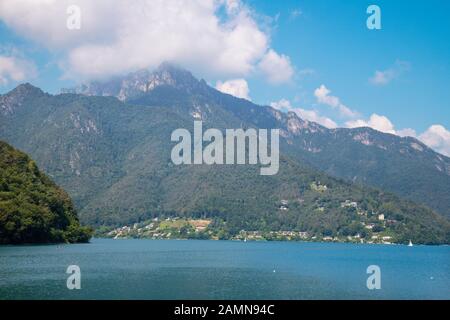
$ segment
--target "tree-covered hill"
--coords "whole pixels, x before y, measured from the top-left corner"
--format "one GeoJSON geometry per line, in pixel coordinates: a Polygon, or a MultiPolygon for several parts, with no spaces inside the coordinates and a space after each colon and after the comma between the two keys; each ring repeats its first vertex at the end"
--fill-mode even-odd
{"type": "Polygon", "coordinates": [[[402,187],[409,188],[406,174],[428,184],[436,181],[440,204],[449,206],[444,190],[449,177],[446,171],[425,171],[428,180],[416,174],[420,168],[437,166],[446,170],[448,159],[421,145],[422,151],[417,150],[416,141],[373,132],[367,138],[359,129],[334,132],[312,122],[304,121],[292,113],[286,114],[220,93],[194,78],[186,71],[166,67],[153,74],[148,73],[136,87],[147,88],[146,92],[122,89],[133,88],[134,80],[127,85],[110,86],[119,92],[94,91],[93,96],[72,93],[49,95],[27,83],[0,97],[0,137],[32,155],[42,169],[71,195],[80,213],[81,222],[95,226],[120,226],[159,217],[205,218],[213,220],[210,227],[220,231],[221,235],[232,236],[241,231],[266,231],[292,230],[309,233],[314,237],[362,237],[366,242],[373,237],[385,237],[395,242],[406,243],[411,239],[414,243],[450,243],[450,224],[448,220],[425,206],[408,201],[386,192],[335,178],[314,168],[310,161],[313,154],[322,154],[315,164],[326,161],[351,170],[358,164],[362,167],[370,166],[373,174],[378,173],[382,181],[390,181],[385,172],[399,171],[397,179],[405,182],[402,187]],[[187,165],[175,166],[171,161],[171,149],[177,143],[171,142],[170,135],[175,129],[185,128],[192,132],[194,120],[203,120],[204,129],[251,128],[280,128],[281,159],[279,174],[272,176],[260,176],[258,166],[220,165],[187,165]],[[332,149],[334,145],[341,145],[341,150],[332,149]]]}
{"type": "Polygon", "coordinates": [[[35,162],[25,154],[15,149],[4,142],[0,141],[0,244],[41,243],[74,242],[88,242],[92,233],[90,228],[80,226],[73,204],[67,193],[50,180],[46,175],[40,172],[35,162]]]}
{"type": "Polygon", "coordinates": [[[283,137],[282,150],[296,159],[306,163],[332,176],[345,179],[354,183],[373,186],[425,205],[450,218],[450,158],[437,153],[415,138],[398,136],[377,131],[370,128],[349,129],[345,128],[329,129],[318,124],[300,118],[293,112],[287,114],[266,106],[259,106],[247,100],[238,98],[222,93],[207,85],[205,81],[195,79],[190,72],[166,63],[153,72],[144,70],[126,76],[101,83],[96,81],[72,91],[91,96],[114,96],[124,102],[146,106],[156,106],[176,109],[178,114],[193,115],[211,123],[214,127],[241,125],[263,128],[281,128],[283,137]]]}

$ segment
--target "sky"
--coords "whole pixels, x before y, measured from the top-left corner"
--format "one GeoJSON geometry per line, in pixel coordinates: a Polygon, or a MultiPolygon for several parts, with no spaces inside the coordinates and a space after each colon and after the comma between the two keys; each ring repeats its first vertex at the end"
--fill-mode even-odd
{"type": "Polygon", "coordinates": [[[302,118],[320,123],[330,128],[369,126],[377,130],[401,136],[414,136],[445,156],[450,153],[450,0],[413,1],[401,0],[291,0],[275,1],[253,0],[136,0],[132,2],[115,0],[0,0],[0,93],[5,93],[21,83],[29,82],[51,93],[58,93],[61,88],[132,72],[144,68],[153,69],[166,60],[184,67],[219,90],[288,112],[295,112],[302,118]],[[381,29],[368,29],[367,20],[374,17],[366,11],[370,5],[376,5],[380,11],[381,29]]]}

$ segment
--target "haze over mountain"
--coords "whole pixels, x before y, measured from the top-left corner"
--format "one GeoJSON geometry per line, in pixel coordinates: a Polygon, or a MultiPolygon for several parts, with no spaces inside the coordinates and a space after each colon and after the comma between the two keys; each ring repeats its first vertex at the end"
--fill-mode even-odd
{"type": "Polygon", "coordinates": [[[385,227],[402,242],[413,238],[416,243],[449,243],[449,222],[426,207],[402,200],[391,194],[342,181],[320,173],[317,168],[335,176],[381,187],[415,201],[424,203],[448,216],[450,198],[450,159],[436,153],[415,139],[384,134],[367,128],[330,130],[315,123],[303,120],[293,113],[285,113],[219,92],[193,77],[189,72],[165,63],[154,72],[142,71],[104,83],[92,83],[61,95],[50,95],[26,83],[0,97],[0,138],[30,153],[44,170],[70,193],[79,208],[82,221],[96,225],[121,225],[164,214],[209,217],[217,219],[216,223],[226,223],[230,233],[245,229],[289,230],[295,229],[323,235],[360,232],[360,225],[351,227],[353,222],[370,222],[383,213],[393,224],[385,227]],[[280,172],[274,176],[260,176],[258,166],[210,166],[206,165],[174,166],[169,158],[173,144],[170,140],[171,132],[178,128],[192,129],[194,120],[201,120],[206,128],[281,128],[281,147],[280,172]],[[347,207],[348,202],[357,202],[358,211],[347,207]]]}

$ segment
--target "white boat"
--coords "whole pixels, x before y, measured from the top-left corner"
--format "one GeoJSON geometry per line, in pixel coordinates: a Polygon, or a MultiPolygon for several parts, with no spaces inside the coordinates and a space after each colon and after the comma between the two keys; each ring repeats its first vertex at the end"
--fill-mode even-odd
{"type": "Polygon", "coordinates": [[[408,246],[412,247],[413,245],[412,241],[410,239],[408,246]]]}

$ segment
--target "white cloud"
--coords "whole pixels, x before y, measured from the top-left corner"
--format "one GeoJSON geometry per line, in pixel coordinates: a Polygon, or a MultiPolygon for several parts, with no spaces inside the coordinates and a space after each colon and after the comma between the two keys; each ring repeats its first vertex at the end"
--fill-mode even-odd
{"type": "Polygon", "coordinates": [[[328,128],[336,128],[338,124],[331,119],[320,115],[318,111],[314,110],[307,110],[300,108],[292,110],[301,118],[310,121],[318,123],[328,128]]]}
{"type": "Polygon", "coordinates": [[[416,137],[417,135],[416,131],[414,129],[410,128],[406,128],[404,129],[403,129],[396,131],[396,133],[398,136],[405,137],[409,136],[410,137],[416,137]]]}
{"type": "Polygon", "coordinates": [[[226,9],[229,15],[236,12],[240,10],[242,6],[242,4],[240,0],[225,0],[226,9]]]}
{"type": "Polygon", "coordinates": [[[17,82],[32,78],[36,75],[36,69],[34,64],[24,59],[12,56],[4,56],[0,55],[0,85],[6,85],[10,82],[17,82]]]}
{"type": "Polygon", "coordinates": [[[359,114],[355,111],[352,110],[343,104],[338,97],[330,95],[331,91],[324,85],[322,84],[321,86],[314,91],[314,94],[317,99],[318,103],[324,104],[338,110],[341,115],[342,116],[348,118],[354,118],[358,116],[359,114]]]}
{"type": "Polygon", "coordinates": [[[396,132],[392,123],[386,116],[382,116],[377,114],[372,114],[369,119],[368,121],[363,120],[359,119],[359,120],[350,121],[346,122],[345,126],[349,128],[364,127],[370,127],[376,130],[387,133],[396,134],[396,132]]]}
{"type": "Polygon", "coordinates": [[[218,81],[216,84],[216,89],[224,93],[226,93],[234,96],[240,98],[251,100],[249,96],[249,87],[247,81],[244,79],[232,79],[234,80],[229,80],[224,82],[218,81]]]}
{"type": "Polygon", "coordinates": [[[283,98],[283,99],[280,100],[275,102],[272,102],[271,101],[270,106],[278,110],[283,111],[291,111],[293,108],[289,100],[283,98]]]}
{"type": "Polygon", "coordinates": [[[398,77],[403,73],[409,70],[411,65],[407,62],[403,61],[397,61],[394,66],[386,70],[382,71],[376,70],[374,75],[368,81],[374,85],[380,86],[385,85],[389,83],[393,80],[398,77]]]}
{"type": "Polygon", "coordinates": [[[445,128],[444,126],[440,125],[431,125],[425,132],[421,134],[418,138],[420,140],[424,143],[438,152],[442,154],[450,157],[450,131],[445,128]]]}
{"type": "Polygon", "coordinates": [[[291,77],[292,68],[288,57],[279,54],[271,49],[269,33],[259,26],[251,10],[239,0],[138,0],[132,1],[90,0],[16,0],[14,1],[0,1],[0,19],[9,27],[21,35],[29,38],[61,56],[60,64],[68,77],[79,79],[101,78],[131,71],[142,68],[152,68],[164,61],[174,62],[201,74],[220,77],[243,77],[256,71],[260,65],[269,81],[277,83],[291,77]],[[81,10],[81,30],[67,30],[66,25],[68,5],[78,5],[81,10]],[[273,67],[281,69],[278,75],[274,73],[273,67]]]}
{"type": "Polygon", "coordinates": [[[372,78],[369,79],[370,82],[375,85],[384,85],[388,83],[394,78],[394,74],[392,70],[379,71],[377,70],[372,78]]]}
{"type": "Polygon", "coordinates": [[[290,81],[294,73],[289,57],[284,55],[280,55],[273,50],[271,48],[265,55],[259,63],[258,67],[262,72],[267,77],[268,81],[274,84],[279,84],[284,83],[290,81]]]}
{"type": "Polygon", "coordinates": [[[339,98],[332,96],[329,95],[330,91],[324,86],[326,85],[321,85],[320,88],[317,88],[314,93],[319,103],[327,104],[328,105],[333,107],[334,108],[338,107],[340,103],[339,98]]]}
{"type": "Polygon", "coordinates": [[[308,110],[301,108],[296,108],[292,106],[289,100],[285,99],[280,100],[275,102],[270,103],[270,106],[278,110],[286,112],[290,111],[295,113],[302,119],[318,123],[328,128],[336,128],[337,124],[329,118],[320,115],[318,111],[314,110],[308,110]]]}

